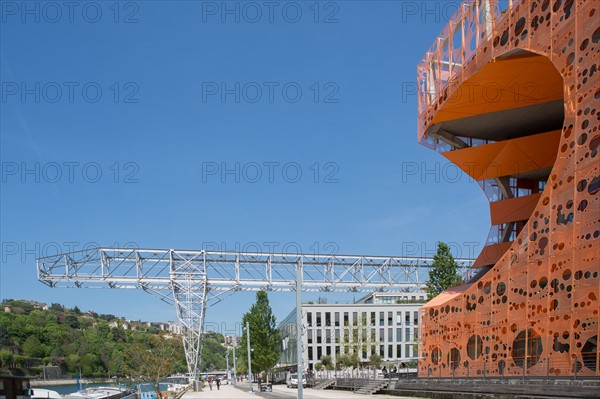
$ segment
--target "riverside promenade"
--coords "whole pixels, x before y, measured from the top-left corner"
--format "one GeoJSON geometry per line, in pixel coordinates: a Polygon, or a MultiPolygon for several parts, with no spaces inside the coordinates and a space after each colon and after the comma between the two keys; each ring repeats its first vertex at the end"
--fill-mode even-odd
{"type": "MultiPolygon", "coordinates": [[[[296,389],[290,389],[283,385],[273,385],[273,392],[259,394],[247,392],[247,385],[240,384],[238,389],[231,385],[223,385],[219,391],[214,384],[212,392],[208,387],[203,392],[197,392],[189,391],[183,395],[182,399],[246,399],[251,398],[256,399],[262,397],[269,399],[289,399],[298,397],[296,389]]],[[[350,397],[353,399],[372,399],[383,398],[408,399],[409,397],[382,395],[358,395],[347,391],[333,390],[315,390],[308,388],[304,388],[304,399],[346,399],[350,397]]],[[[255,392],[258,386],[254,385],[255,392]]],[[[416,399],[412,397],[409,399],[416,399]]]]}

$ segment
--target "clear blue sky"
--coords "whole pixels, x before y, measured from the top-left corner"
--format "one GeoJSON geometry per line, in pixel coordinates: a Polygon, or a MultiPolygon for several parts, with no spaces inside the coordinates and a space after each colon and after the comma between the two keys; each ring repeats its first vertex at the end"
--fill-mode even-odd
{"type": "MultiPolygon", "coordinates": [[[[489,224],[487,200],[478,185],[448,166],[443,157],[417,143],[416,65],[452,13],[448,2],[352,1],[324,2],[279,2],[270,6],[228,2],[225,14],[221,2],[175,2],[145,1],[120,3],[118,13],[112,2],[85,2],[59,10],[34,2],[2,2],[0,50],[1,91],[1,258],[0,297],[36,299],[144,320],[174,320],[175,310],[143,292],[53,290],[36,281],[35,256],[100,244],[163,248],[279,249],[296,245],[306,252],[314,251],[377,255],[422,255],[433,250],[437,240],[455,243],[455,254],[466,256],[475,242],[478,252],[486,238],[489,224]]],[[[248,308],[254,294],[237,294],[208,310],[207,321],[232,326],[248,308]]],[[[279,321],[293,308],[293,294],[273,294],[273,305],[279,321]]]]}

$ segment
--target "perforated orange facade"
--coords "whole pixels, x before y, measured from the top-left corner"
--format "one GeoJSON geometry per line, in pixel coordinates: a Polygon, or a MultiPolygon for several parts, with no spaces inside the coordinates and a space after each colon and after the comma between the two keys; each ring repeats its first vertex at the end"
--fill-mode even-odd
{"type": "Polygon", "coordinates": [[[534,376],[600,375],[600,358],[598,348],[600,297],[600,96],[600,1],[565,0],[513,1],[474,0],[465,2],[418,66],[419,92],[419,142],[441,152],[481,185],[490,202],[492,226],[484,249],[475,263],[477,277],[465,285],[448,290],[421,308],[419,376],[423,377],[534,376]]]}

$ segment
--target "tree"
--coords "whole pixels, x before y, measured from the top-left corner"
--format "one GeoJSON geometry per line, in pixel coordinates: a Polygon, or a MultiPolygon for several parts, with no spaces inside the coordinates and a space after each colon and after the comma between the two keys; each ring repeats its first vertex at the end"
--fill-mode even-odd
{"type": "Polygon", "coordinates": [[[0,346],[6,347],[8,346],[12,346],[12,341],[10,338],[10,336],[7,328],[5,324],[0,324],[0,346]]]}
{"type": "Polygon", "coordinates": [[[222,344],[225,338],[221,334],[214,332],[206,332],[202,338],[202,359],[201,363],[202,371],[221,370],[226,368],[226,361],[227,349],[222,344]]]}
{"type": "Polygon", "coordinates": [[[327,369],[331,369],[333,364],[333,363],[332,359],[330,355],[325,355],[320,358],[322,366],[326,368],[327,369]]]}
{"type": "Polygon", "coordinates": [[[40,358],[45,355],[45,351],[43,346],[39,340],[34,334],[26,339],[22,346],[24,354],[28,355],[28,356],[36,358],[40,358]]]}
{"type": "Polygon", "coordinates": [[[7,368],[11,366],[13,362],[13,355],[10,351],[2,349],[1,351],[0,349],[0,367],[4,367],[7,368]]]}
{"type": "Polygon", "coordinates": [[[447,244],[438,241],[437,247],[437,251],[433,261],[431,269],[429,273],[429,278],[426,284],[426,290],[428,294],[428,298],[431,299],[438,295],[445,290],[453,286],[459,285],[462,283],[462,279],[458,271],[458,266],[453,257],[447,244]]]}
{"type": "Polygon", "coordinates": [[[369,359],[369,363],[370,365],[375,367],[376,368],[380,368],[382,363],[382,359],[380,355],[376,354],[372,354],[369,359]]]}
{"type": "Polygon", "coordinates": [[[342,355],[346,354],[351,356],[340,364],[339,355],[336,356],[336,367],[341,366],[351,366],[360,363],[359,355],[365,362],[369,348],[373,353],[382,341],[369,333],[370,329],[375,327],[375,320],[370,321],[365,317],[360,316],[350,325],[347,323],[344,324],[345,329],[341,330],[341,337],[335,341],[340,343],[342,355]],[[353,356],[357,358],[356,363],[353,359],[349,360],[353,356]]]}
{"type": "Polygon", "coordinates": [[[177,344],[179,340],[153,336],[148,341],[148,345],[137,343],[128,346],[125,351],[123,369],[131,375],[141,376],[152,384],[156,393],[157,398],[161,398],[160,382],[173,373],[177,361],[182,347],[177,344]]]}
{"type": "MultiPolygon", "coordinates": [[[[280,354],[280,333],[276,326],[276,320],[269,303],[267,291],[259,291],[256,295],[256,301],[247,313],[243,315],[242,325],[245,329],[247,321],[250,327],[250,341],[252,349],[251,356],[251,366],[254,372],[269,371],[278,361],[280,354]]],[[[247,363],[248,356],[246,345],[240,345],[240,359],[239,363],[247,363]]],[[[241,342],[246,342],[246,335],[248,332],[244,329],[241,340],[241,342]]]]}

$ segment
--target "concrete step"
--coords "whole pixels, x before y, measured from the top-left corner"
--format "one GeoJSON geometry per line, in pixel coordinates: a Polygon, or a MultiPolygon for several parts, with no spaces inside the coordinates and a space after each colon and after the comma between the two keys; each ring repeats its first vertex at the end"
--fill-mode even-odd
{"type": "Polygon", "coordinates": [[[319,382],[313,387],[314,389],[321,390],[328,388],[333,385],[336,381],[335,377],[331,379],[326,379],[319,382]]]}
{"type": "Polygon", "coordinates": [[[388,386],[388,381],[379,381],[375,380],[373,381],[369,381],[366,385],[359,389],[354,393],[358,394],[367,395],[371,395],[379,391],[384,388],[388,386]]]}

